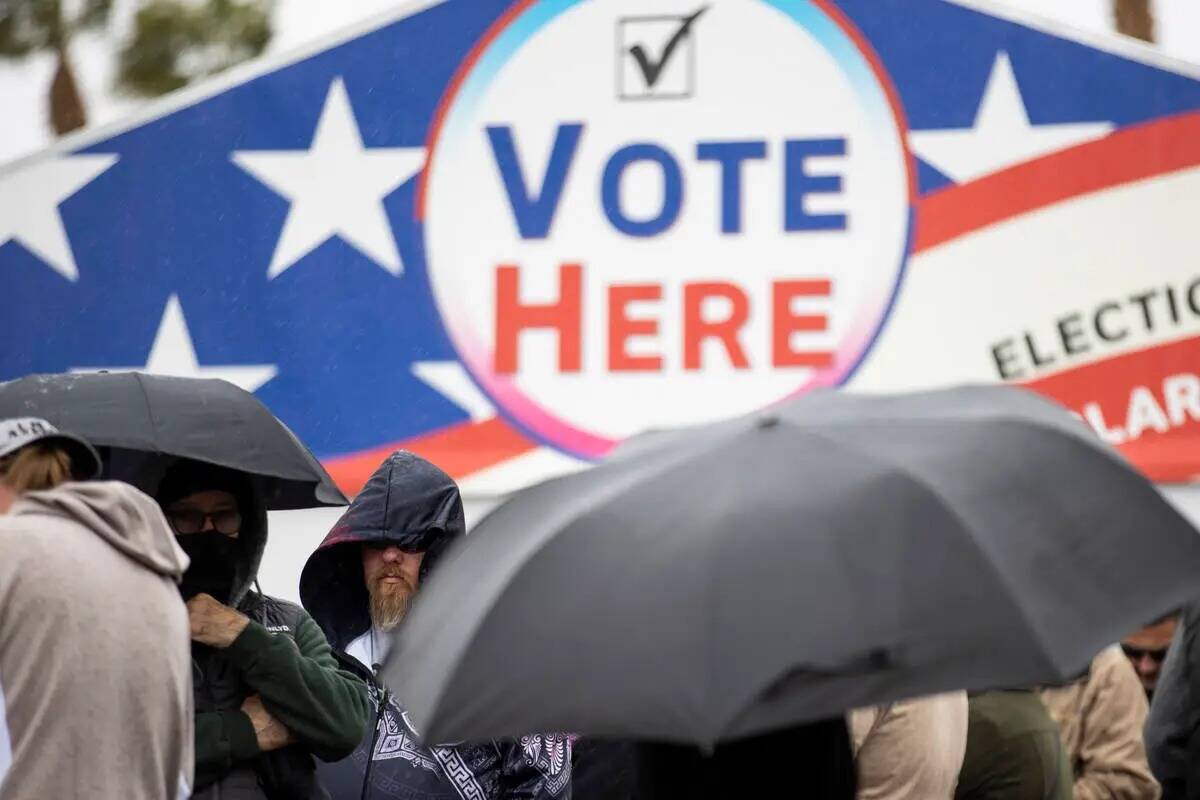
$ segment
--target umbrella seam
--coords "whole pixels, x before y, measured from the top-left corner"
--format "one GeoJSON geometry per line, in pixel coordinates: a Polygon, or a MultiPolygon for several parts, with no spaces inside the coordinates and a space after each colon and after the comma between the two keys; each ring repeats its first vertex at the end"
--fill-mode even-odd
{"type": "Polygon", "coordinates": [[[991,554],[975,534],[973,529],[951,501],[924,479],[920,474],[903,471],[903,467],[875,454],[844,443],[840,443],[821,433],[813,432],[818,437],[824,439],[832,445],[853,451],[889,468],[893,472],[940,502],[965,531],[971,544],[984,556],[984,562],[990,571],[1008,591],[1013,600],[1012,606],[1033,633],[1036,640],[1042,647],[1042,654],[1053,671],[1057,674],[1059,670],[1057,663],[1049,656],[1048,643],[1035,619],[1021,601],[1021,594],[1014,592],[1015,587],[1004,573],[998,569],[991,559],[991,554]]]}
{"type": "MultiPolygon", "coordinates": [[[[706,561],[707,565],[709,590],[706,595],[708,600],[707,618],[708,628],[706,639],[707,660],[706,669],[707,676],[705,697],[713,697],[717,681],[717,656],[719,652],[717,628],[717,593],[714,589],[718,571],[717,556],[722,550],[717,536],[707,543],[706,561]]],[[[707,755],[712,755],[715,749],[716,737],[712,737],[703,749],[707,755]]]]}
{"type": "MultiPolygon", "coordinates": [[[[1010,606],[1024,623],[1040,646],[1042,660],[1057,675],[1060,671],[1057,664],[1049,656],[1046,638],[1028,611],[1021,603],[1019,595],[1013,591],[1014,586],[992,561],[989,553],[976,537],[972,529],[950,501],[918,475],[907,472],[900,466],[876,454],[837,440],[813,428],[805,428],[805,433],[826,442],[832,448],[850,452],[885,467],[888,473],[903,480],[908,484],[938,501],[942,508],[956,520],[966,533],[971,545],[983,556],[982,560],[988,570],[1008,592],[1011,599],[1010,606]]],[[[755,702],[773,682],[769,682],[747,698],[746,705],[722,724],[715,739],[722,740],[734,729],[751,709],[755,702]]]]}
{"type": "Polygon", "coordinates": [[[145,407],[147,418],[149,420],[153,438],[153,443],[155,448],[154,452],[162,452],[159,443],[159,428],[144,384],[142,380],[142,373],[134,370],[133,375],[145,407]]]}

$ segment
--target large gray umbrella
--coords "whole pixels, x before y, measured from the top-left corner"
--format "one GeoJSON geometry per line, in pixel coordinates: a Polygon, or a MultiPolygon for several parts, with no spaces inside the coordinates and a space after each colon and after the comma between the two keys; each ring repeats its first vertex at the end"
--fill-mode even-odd
{"type": "Polygon", "coordinates": [[[34,416],[44,418],[60,428],[81,435],[101,450],[106,477],[125,480],[153,494],[162,471],[172,458],[186,458],[239,470],[262,478],[269,509],[290,509],[343,504],[347,501],[325,470],[290,430],[253,395],[223,380],[166,377],[132,372],[107,373],[34,375],[0,384],[0,418],[34,416]]]}
{"type": "Polygon", "coordinates": [[[593,470],[534,486],[496,510],[443,561],[402,626],[383,674],[430,742],[555,730],[711,745],[857,707],[957,688],[1012,687],[1070,679],[1104,646],[1196,593],[1200,583],[1200,536],[1151,486],[1079,421],[1048,401],[1016,388],[980,387],[894,397],[816,393],[759,414],[714,425],[641,437],[593,470]]]}

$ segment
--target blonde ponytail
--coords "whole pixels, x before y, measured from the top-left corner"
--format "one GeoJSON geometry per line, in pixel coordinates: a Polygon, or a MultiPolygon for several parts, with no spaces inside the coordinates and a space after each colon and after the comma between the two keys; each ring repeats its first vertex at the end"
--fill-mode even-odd
{"type": "Polygon", "coordinates": [[[52,444],[40,442],[22,448],[14,454],[0,460],[0,482],[19,494],[29,491],[36,491],[54,488],[72,478],[72,464],[68,453],[52,444]]]}

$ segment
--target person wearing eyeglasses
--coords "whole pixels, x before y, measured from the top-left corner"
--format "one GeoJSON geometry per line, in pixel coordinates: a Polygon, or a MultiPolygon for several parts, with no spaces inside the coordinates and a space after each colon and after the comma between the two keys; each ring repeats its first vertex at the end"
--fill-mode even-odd
{"type": "Polygon", "coordinates": [[[354,675],[340,668],[321,629],[301,607],[252,589],[267,540],[267,517],[261,489],[249,475],[193,461],[181,461],[166,472],[156,496],[181,548],[192,559],[181,585],[191,624],[195,718],[195,798],[231,800],[328,799],[317,778],[315,758],[336,762],[356,749],[367,718],[366,685],[354,675]]]}
{"type": "Polygon", "coordinates": [[[1148,700],[1152,700],[1162,667],[1178,624],[1178,615],[1173,613],[1157,620],[1124,639],[1121,644],[1122,649],[1136,671],[1145,691],[1148,700]]]}

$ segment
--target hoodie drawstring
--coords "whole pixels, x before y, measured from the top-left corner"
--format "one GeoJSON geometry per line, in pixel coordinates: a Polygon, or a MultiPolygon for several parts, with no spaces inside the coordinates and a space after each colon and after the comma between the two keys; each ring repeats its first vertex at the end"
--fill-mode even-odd
{"type": "MultiPolygon", "coordinates": [[[[389,690],[385,685],[375,721],[374,729],[369,750],[367,754],[367,762],[360,800],[367,800],[370,792],[372,771],[375,758],[375,753],[380,733],[380,727],[383,722],[383,718],[389,699],[389,690]]],[[[372,666],[372,673],[377,675],[380,665],[376,664],[372,666]]]]}

